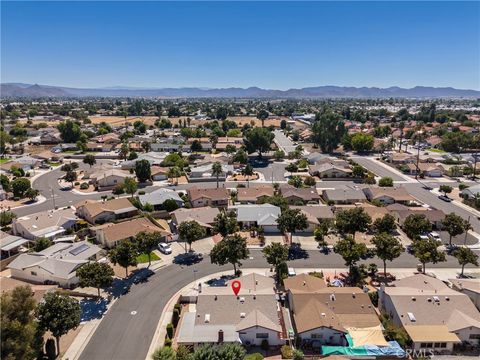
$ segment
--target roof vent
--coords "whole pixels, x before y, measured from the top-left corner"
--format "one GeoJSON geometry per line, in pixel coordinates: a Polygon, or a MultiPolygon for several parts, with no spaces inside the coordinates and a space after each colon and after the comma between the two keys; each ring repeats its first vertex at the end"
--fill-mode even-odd
{"type": "Polygon", "coordinates": [[[330,296],[330,300],[333,301],[337,300],[336,299],[335,294],[331,294],[330,296]]]}
{"type": "Polygon", "coordinates": [[[321,315],[322,317],[326,317],[326,314],[322,312],[321,315]]]}
{"type": "Polygon", "coordinates": [[[410,321],[412,322],[416,322],[416,319],[413,313],[409,312],[407,314],[409,318],[410,321]]]}
{"type": "Polygon", "coordinates": [[[215,302],[216,301],[218,297],[217,296],[216,294],[214,297],[215,302]]]}
{"type": "Polygon", "coordinates": [[[253,299],[256,300],[256,294],[253,294],[253,299]]]}
{"type": "Polygon", "coordinates": [[[240,318],[245,318],[246,317],[246,313],[242,313],[244,312],[240,313],[240,318]]]}
{"type": "Polygon", "coordinates": [[[356,296],[356,294],[354,293],[352,293],[352,297],[355,298],[356,296]]]}
{"type": "Polygon", "coordinates": [[[437,296],[433,296],[433,298],[434,302],[439,303],[440,301],[439,297],[437,296]]]}
{"type": "Polygon", "coordinates": [[[445,300],[448,301],[451,299],[449,297],[445,297],[445,300]]]}
{"type": "Polygon", "coordinates": [[[306,284],[306,281],[303,281],[303,286],[307,285],[306,284]]]}
{"type": "Polygon", "coordinates": [[[416,301],[416,298],[412,296],[411,299],[412,301],[416,301]]]}
{"type": "Polygon", "coordinates": [[[245,298],[244,297],[240,297],[239,301],[240,299],[240,303],[242,303],[242,305],[245,301],[245,298]]]}
{"type": "Polygon", "coordinates": [[[207,323],[211,322],[210,321],[210,314],[205,314],[204,322],[207,323]]]}
{"type": "Polygon", "coordinates": [[[431,298],[427,298],[428,303],[429,302],[432,302],[432,299],[431,298]]]}

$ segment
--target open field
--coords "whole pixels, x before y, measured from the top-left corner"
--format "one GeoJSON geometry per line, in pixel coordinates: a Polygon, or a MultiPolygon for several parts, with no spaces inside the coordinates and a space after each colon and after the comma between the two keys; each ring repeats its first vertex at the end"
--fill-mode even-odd
{"type": "MultiPolygon", "coordinates": [[[[123,125],[127,122],[133,124],[133,122],[140,120],[144,122],[148,126],[153,125],[158,118],[157,116],[130,116],[125,119],[123,116],[89,116],[93,124],[97,124],[103,122],[105,122],[109,124],[118,126],[123,125]]],[[[254,124],[254,126],[259,127],[262,125],[260,120],[253,116],[236,116],[234,117],[229,117],[228,120],[234,121],[238,124],[239,128],[245,124],[254,124]]],[[[265,122],[265,126],[269,126],[280,127],[281,119],[267,119],[265,122]]],[[[199,120],[191,119],[191,125],[201,125],[214,120],[199,120]]],[[[186,116],[175,118],[167,118],[174,124],[178,124],[180,120],[185,121],[188,117],[186,116]]],[[[301,127],[306,127],[306,125],[300,122],[296,122],[295,125],[301,127]]]]}

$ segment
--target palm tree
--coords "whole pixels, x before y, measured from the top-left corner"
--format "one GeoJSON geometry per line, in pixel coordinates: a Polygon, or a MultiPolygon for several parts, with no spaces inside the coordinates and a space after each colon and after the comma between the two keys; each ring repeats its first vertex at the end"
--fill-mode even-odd
{"type": "Polygon", "coordinates": [[[218,189],[219,185],[219,176],[222,175],[223,172],[221,163],[217,161],[218,162],[213,163],[212,168],[212,175],[216,176],[217,186],[218,189]]]}
{"type": "Polygon", "coordinates": [[[168,174],[168,178],[174,179],[177,180],[173,183],[177,182],[178,185],[178,177],[182,176],[181,175],[181,171],[179,167],[175,166],[171,168],[170,167],[168,174]]]}

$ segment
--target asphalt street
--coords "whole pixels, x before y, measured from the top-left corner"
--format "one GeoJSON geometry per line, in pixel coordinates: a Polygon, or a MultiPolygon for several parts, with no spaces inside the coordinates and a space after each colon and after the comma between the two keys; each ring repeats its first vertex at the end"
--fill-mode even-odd
{"type": "MultiPolygon", "coordinates": [[[[211,264],[207,256],[202,262],[191,266],[181,266],[174,264],[162,268],[145,283],[132,286],[130,292],[118,299],[114,305],[108,311],[81,355],[80,360],[105,360],[109,359],[126,360],[144,360],[146,356],[163,309],[172,296],[179,290],[199,278],[221,271],[232,270],[231,266],[219,266],[211,264]],[[132,311],[137,312],[133,316],[132,311]]],[[[309,251],[304,253],[306,257],[288,262],[289,266],[295,268],[318,268],[322,269],[335,268],[343,268],[343,260],[336,254],[332,253],[325,255],[318,251],[309,251]]],[[[243,261],[243,268],[269,268],[260,250],[250,250],[251,259],[243,261]]],[[[390,268],[415,268],[418,262],[412,255],[405,253],[389,265],[390,268]]],[[[458,268],[457,260],[449,256],[447,262],[435,265],[427,265],[427,270],[434,267],[443,268],[458,268]]],[[[381,262],[376,259],[366,261],[367,264],[373,262],[380,266],[381,262]]]]}
{"type": "Polygon", "coordinates": [[[353,160],[357,163],[378,176],[383,177],[390,177],[395,181],[404,181],[405,179],[396,173],[392,171],[389,170],[381,165],[370,159],[365,157],[353,157],[352,160],[353,160]]]}

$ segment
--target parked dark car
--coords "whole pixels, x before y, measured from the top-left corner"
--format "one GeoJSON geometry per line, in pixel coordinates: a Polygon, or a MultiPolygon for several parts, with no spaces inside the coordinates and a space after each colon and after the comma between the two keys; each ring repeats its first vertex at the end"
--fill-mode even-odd
{"type": "Polygon", "coordinates": [[[186,253],[180,254],[174,257],[174,263],[182,265],[189,265],[197,263],[203,260],[203,257],[201,253],[192,252],[188,252],[186,253]]]}
{"type": "Polygon", "coordinates": [[[438,198],[446,202],[452,202],[452,199],[444,195],[440,195],[439,197],[438,195],[438,198]]]}

